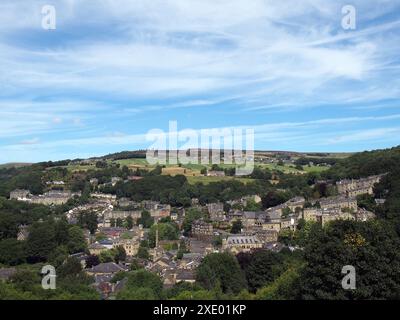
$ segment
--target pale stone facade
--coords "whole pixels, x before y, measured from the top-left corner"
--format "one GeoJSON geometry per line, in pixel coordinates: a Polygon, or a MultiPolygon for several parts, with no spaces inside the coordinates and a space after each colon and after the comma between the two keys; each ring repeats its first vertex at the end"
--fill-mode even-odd
{"type": "Polygon", "coordinates": [[[222,246],[223,250],[229,251],[235,254],[241,252],[248,252],[252,250],[262,248],[262,243],[256,236],[236,235],[234,236],[228,236],[228,238],[227,239],[223,239],[223,244],[222,246]]]}

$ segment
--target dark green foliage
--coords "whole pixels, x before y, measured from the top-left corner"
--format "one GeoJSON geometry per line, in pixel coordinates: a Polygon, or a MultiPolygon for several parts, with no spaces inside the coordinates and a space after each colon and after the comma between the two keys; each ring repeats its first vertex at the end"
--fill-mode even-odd
{"type": "Polygon", "coordinates": [[[26,245],[24,241],[19,241],[15,239],[5,239],[0,241],[0,264],[4,264],[13,266],[24,263],[26,260],[26,245]]]}
{"type": "Polygon", "coordinates": [[[159,223],[154,225],[150,228],[149,237],[149,244],[150,248],[155,246],[156,231],[158,228],[158,234],[159,240],[178,240],[179,234],[179,229],[178,227],[175,223],[172,222],[168,223],[159,223]]]}
{"type": "Polygon", "coordinates": [[[289,196],[281,192],[280,192],[270,191],[272,192],[268,192],[265,196],[262,197],[262,204],[264,209],[265,209],[276,206],[283,203],[288,200],[289,200],[289,196]]]}
{"type": "Polygon", "coordinates": [[[100,264],[100,260],[98,256],[94,255],[91,255],[87,257],[86,262],[86,267],[89,268],[90,268],[99,264],[100,264]]]}
{"type": "Polygon", "coordinates": [[[243,227],[242,221],[240,219],[238,220],[233,221],[231,229],[231,233],[236,234],[242,233],[241,232],[241,231],[243,227]]]}
{"type": "Polygon", "coordinates": [[[77,259],[73,258],[68,258],[57,270],[57,275],[62,278],[65,278],[70,276],[74,276],[78,274],[82,271],[82,266],[80,262],[77,259]]]}
{"type": "Polygon", "coordinates": [[[44,219],[51,214],[51,210],[48,206],[31,204],[24,202],[12,200],[8,200],[0,197],[0,239],[11,238],[16,238],[18,233],[19,226],[21,225],[30,224],[40,219],[44,219]]]}
{"type": "Polygon", "coordinates": [[[143,210],[141,214],[141,217],[137,220],[137,224],[140,225],[141,225],[145,228],[150,228],[154,223],[154,218],[152,217],[151,216],[150,212],[146,211],[148,210],[143,210]]]}
{"type": "Polygon", "coordinates": [[[94,234],[96,232],[98,224],[97,218],[97,214],[94,212],[88,211],[90,212],[80,212],[78,218],[78,224],[83,228],[85,228],[89,230],[91,234],[94,234]]]}
{"type": "Polygon", "coordinates": [[[368,194],[365,194],[357,196],[357,201],[358,207],[363,208],[369,211],[374,212],[375,212],[376,208],[376,205],[375,200],[373,196],[368,194]]]}
{"type": "Polygon", "coordinates": [[[55,226],[53,222],[40,223],[40,222],[32,225],[29,230],[30,231],[29,236],[27,240],[27,249],[28,261],[33,262],[38,262],[47,260],[50,254],[57,246],[55,235],[55,226]]]}
{"type": "Polygon", "coordinates": [[[143,269],[138,270],[127,273],[128,280],[126,285],[124,289],[117,294],[117,298],[123,300],[149,300],[158,299],[162,298],[162,282],[159,276],[143,269]]]}
{"type": "Polygon", "coordinates": [[[205,216],[202,212],[196,209],[190,208],[192,209],[187,210],[185,216],[182,227],[185,235],[188,235],[190,232],[192,227],[192,223],[196,220],[201,219],[199,218],[204,218],[205,216]]]}
{"type": "Polygon", "coordinates": [[[130,216],[129,215],[126,219],[126,226],[128,230],[131,230],[133,228],[134,224],[133,218],[130,216]]]}
{"type": "Polygon", "coordinates": [[[206,256],[201,263],[197,270],[196,279],[205,289],[211,290],[219,283],[223,292],[226,293],[238,293],[243,289],[247,287],[245,277],[236,258],[228,253],[213,253],[206,256]]]}
{"type": "Polygon", "coordinates": [[[254,292],[258,289],[270,283],[276,279],[283,271],[282,265],[283,259],[279,254],[266,250],[258,250],[252,253],[240,253],[236,256],[241,267],[245,274],[247,280],[249,291],[254,292]]]}
{"type": "Polygon", "coordinates": [[[117,246],[115,249],[115,254],[114,259],[116,263],[122,262],[126,260],[127,254],[126,256],[126,252],[123,246],[117,246]]]}
{"type": "Polygon", "coordinates": [[[75,253],[85,251],[87,248],[87,244],[84,235],[83,230],[78,226],[73,226],[69,228],[68,233],[69,238],[68,236],[67,246],[70,253],[75,253]]]}
{"type": "Polygon", "coordinates": [[[399,251],[400,241],[398,236],[389,224],[379,221],[362,222],[342,221],[332,222],[326,229],[314,229],[309,242],[305,250],[305,258],[307,265],[301,275],[301,294],[303,299],[400,299],[400,255],[399,251]],[[340,273],[344,265],[353,265],[356,270],[356,290],[344,290],[340,284],[344,275],[340,273]]]}
{"type": "Polygon", "coordinates": [[[141,246],[140,246],[138,250],[137,257],[141,259],[149,259],[149,253],[148,248],[141,246]]]}

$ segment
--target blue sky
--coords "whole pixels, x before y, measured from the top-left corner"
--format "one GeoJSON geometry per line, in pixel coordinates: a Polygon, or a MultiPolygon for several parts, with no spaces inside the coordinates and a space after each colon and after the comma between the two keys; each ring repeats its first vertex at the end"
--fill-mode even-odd
{"type": "Polygon", "coordinates": [[[108,0],[86,1],[62,0],[24,1],[2,0],[0,6],[0,162],[30,162],[94,156],[114,152],[148,147],[151,143],[145,140],[146,132],[156,128],[167,130],[169,121],[177,120],[179,130],[190,128],[195,130],[227,127],[252,128],[255,132],[255,149],[306,151],[360,151],[400,145],[400,2],[384,0],[329,1],[319,0],[292,1],[252,0],[108,0]],[[56,7],[57,21],[56,30],[43,30],[41,26],[43,4],[56,7]],[[348,4],[356,8],[356,30],[344,30],[341,25],[343,6],[348,4]]]}

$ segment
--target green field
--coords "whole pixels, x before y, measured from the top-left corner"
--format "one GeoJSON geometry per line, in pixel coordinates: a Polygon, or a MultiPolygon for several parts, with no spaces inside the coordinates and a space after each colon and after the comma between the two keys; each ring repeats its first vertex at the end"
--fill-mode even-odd
{"type": "Polygon", "coordinates": [[[329,167],[327,166],[303,166],[303,171],[296,169],[293,165],[289,165],[285,164],[283,166],[276,164],[267,164],[261,163],[263,164],[257,164],[255,165],[263,168],[267,168],[273,171],[280,171],[287,174],[303,174],[311,172],[321,172],[329,169],[329,167]]]}
{"type": "Polygon", "coordinates": [[[124,165],[128,166],[131,165],[144,166],[142,167],[150,166],[146,159],[142,158],[134,158],[130,159],[126,159],[116,160],[114,161],[122,166],[124,165]]]}
{"type": "Polygon", "coordinates": [[[82,171],[86,171],[91,169],[92,170],[97,170],[99,169],[95,167],[97,166],[92,165],[88,165],[72,164],[71,166],[71,164],[67,166],[60,166],[60,168],[66,168],[71,172],[82,171]]]}
{"type": "MultiPolygon", "coordinates": [[[[263,168],[267,168],[272,171],[280,171],[287,174],[303,174],[311,172],[321,172],[330,168],[327,166],[307,166],[309,165],[303,166],[303,170],[297,170],[293,164],[289,164],[279,165],[276,163],[257,163],[256,161],[255,166],[263,168]]],[[[153,170],[157,165],[152,165],[148,163],[146,159],[142,158],[132,158],[130,159],[122,159],[113,161],[109,160],[108,163],[116,163],[122,166],[127,166],[133,168],[137,167],[142,169],[153,170]]],[[[73,164],[65,167],[67,167],[69,171],[86,171],[89,169],[98,169],[93,165],[77,164],[73,164]]],[[[181,167],[195,171],[199,173],[201,169],[206,168],[209,170],[211,169],[211,165],[203,164],[182,164],[181,167]]],[[[223,169],[230,168],[234,168],[237,166],[234,164],[224,164],[222,163],[217,166],[223,169]]],[[[166,164],[165,167],[176,167],[176,164],[166,164]]],[[[343,153],[339,155],[344,156],[343,153]]]]}
{"type": "Polygon", "coordinates": [[[15,168],[19,168],[32,165],[32,163],[8,163],[4,164],[0,164],[0,169],[6,169],[15,168]]]}
{"type": "Polygon", "coordinates": [[[207,184],[214,182],[226,181],[235,180],[242,182],[246,184],[255,181],[254,179],[248,178],[242,178],[230,176],[217,177],[199,176],[187,176],[187,179],[190,184],[200,183],[207,184]]]}

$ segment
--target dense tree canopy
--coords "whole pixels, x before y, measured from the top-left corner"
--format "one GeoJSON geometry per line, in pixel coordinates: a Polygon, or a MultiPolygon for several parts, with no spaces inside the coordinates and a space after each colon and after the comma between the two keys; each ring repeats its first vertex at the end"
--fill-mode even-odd
{"type": "Polygon", "coordinates": [[[400,299],[400,254],[398,250],[400,243],[399,237],[393,229],[391,225],[382,221],[359,222],[349,221],[337,221],[332,223],[326,228],[314,229],[309,242],[305,249],[305,259],[307,264],[301,275],[302,282],[301,287],[301,294],[303,299],[400,299]],[[347,265],[354,266],[356,271],[356,290],[343,290],[341,283],[343,277],[342,268],[347,265]]]}
{"type": "Polygon", "coordinates": [[[235,257],[227,253],[213,253],[206,256],[198,268],[196,278],[199,283],[206,289],[213,289],[218,283],[224,293],[239,293],[242,289],[247,287],[245,276],[241,269],[239,264],[235,257]]]}

